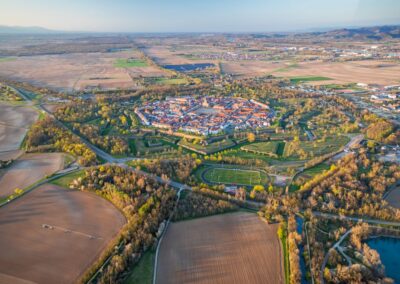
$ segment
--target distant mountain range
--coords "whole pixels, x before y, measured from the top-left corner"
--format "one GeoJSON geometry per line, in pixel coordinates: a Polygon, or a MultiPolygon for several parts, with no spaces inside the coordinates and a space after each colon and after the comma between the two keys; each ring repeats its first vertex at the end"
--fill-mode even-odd
{"type": "Polygon", "coordinates": [[[392,26],[381,26],[371,27],[351,28],[347,28],[339,29],[323,32],[310,33],[326,38],[339,39],[344,39],[346,38],[353,39],[368,40],[366,39],[377,40],[395,38],[400,38],[400,25],[394,25],[392,26]]]}
{"type": "MultiPolygon", "coordinates": [[[[259,37],[287,37],[291,34],[296,37],[309,36],[315,36],[327,39],[336,39],[373,40],[400,38],[400,25],[388,25],[384,26],[367,27],[353,28],[349,28],[333,29],[329,30],[325,28],[313,32],[299,31],[294,33],[269,33],[265,34],[261,33],[255,33],[254,36],[259,37]]],[[[65,31],[60,31],[34,26],[29,27],[15,26],[8,26],[0,25],[0,34],[46,34],[65,33],[65,31]]]]}
{"type": "Polygon", "coordinates": [[[31,26],[32,27],[12,26],[8,26],[0,25],[0,34],[41,34],[58,33],[59,31],[52,30],[41,27],[31,26]]]}

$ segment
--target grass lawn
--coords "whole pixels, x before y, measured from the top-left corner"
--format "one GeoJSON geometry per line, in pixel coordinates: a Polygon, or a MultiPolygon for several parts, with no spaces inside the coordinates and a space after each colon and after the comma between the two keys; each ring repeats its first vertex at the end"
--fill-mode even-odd
{"type": "Polygon", "coordinates": [[[327,164],[325,163],[321,163],[311,168],[305,170],[303,173],[307,175],[314,176],[321,173],[325,170],[327,170],[331,167],[327,164]]]}
{"type": "Polygon", "coordinates": [[[278,161],[276,160],[275,160],[271,157],[265,155],[261,155],[254,153],[250,152],[246,152],[242,150],[232,150],[234,151],[229,151],[223,156],[230,157],[238,157],[243,159],[254,160],[256,159],[265,162],[265,165],[267,165],[274,161],[278,161]]]}
{"type": "Polygon", "coordinates": [[[278,145],[276,152],[276,153],[280,158],[283,154],[285,146],[285,142],[281,141],[283,142],[279,142],[278,145]]]}
{"type": "Polygon", "coordinates": [[[135,67],[147,67],[148,65],[146,61],[141,59],[128,59],[118,58],[114,63],[114,67],[124,68],[135,67]]]}
{"type": "MultiPolygon", "coordinates": [[[[347,144],[351,140],[347,136],[341,135],[336,136],[328,136],[325,141],[318,140],[312,141],[300,141],[299,148],[303,149],[307,153],[313,152],[314,156],[318,156],[334,152],[338,150],[343,146],[347,144]]],[[[283,155],[285,157],[297,157],[297,153],[290,153],[290,147],[296,142],[290,142],[286,144],[283,155]]]]}
{"type": "Polygon", "coordinates": [[[177,147],[171,143],[164,140],[158,137],[152,137],[148,138],[142,138],[128,139],[128,143],[130,150],[133,154],[140,155],[148,155],[156,153],[160,153],[168,151],[172,151],[172,150],[177,147]]]}
{"type": "Polygon", "coordinates": [[[273,141],[269,142],[260,142],[247,145],[244,146],[240,149],[247,151],[253,152],[274,157],[277,157],[277,151],[281,142],[277,141],[273,141]]]}
{"type": "Polygon", "coordinates": [[[75,179],[83,176],[84,172],[84,170],[79,170],[81,171],[74,172],[59,178],[52,181],[49,183],[54,184],[63,187],[68,188],[71,182],[75,179]]]}
{"type": "Polygon", "coordinates": [[[303,184],[310,179],[318,174],[320,174],[325,170],[327,170],[331,167],[326,163],[321,163],[311,168],[304,170],[301,174],[297,175],[290,187],[290,192],[292,192],[296,191],[300,188],[301,184],[303,184]]]}
{"type": "Polygon", "coordinates": [[[128,276],[123,282],[123,284],[151,284],[153,279],[153,275],[155,256],[155,250],[149,250],[143,254],[140,260],[135,266],[128,276]]]}
{"type": "Polygon", "coordinates": [[[192,151],[197,152],[204,155],[209,154],[210,154],[235,146],[235,144],[232,140],[228,139],[227,139],[209,144],[204,146],[200,144],[194,144],[183,139],[177,144],[192,151]]]}
{"type": "Polygon", "coordinates": [[[290,283],[290,273],[289,260],[289,256],[287,238],[286,233],[281,237],[279,238],[281,242],[283,250],[284,264],[285,279],[285,283],[288,284],[290,283]]]}
{"type": "Polygon", "coordinates": [[[217,183],[238,184],[245,185],[249,185],[253,186],[254,185],[265,184],[269,182],[268,176],[264,173],[259,171],[251,170],[234,169],[218,168],[213,168],[206,171],[203,177],[208,181],[217,183]]]}
{"type": "Polygon", "coordinates": [[[300,77],[290,77],[291,84],[292,83],[310,82],[313,81],[321,81],[332,80],[331,78],[319,76],[302,76],[300,77]]]}

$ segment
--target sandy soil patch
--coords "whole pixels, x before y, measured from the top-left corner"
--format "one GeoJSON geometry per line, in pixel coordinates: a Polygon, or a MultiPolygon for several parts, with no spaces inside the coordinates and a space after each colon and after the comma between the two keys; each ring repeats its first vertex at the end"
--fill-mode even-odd
{"type": "Polygon", "coordinates": [[[0,170],[0,197],[8,196],[13,193],[16,188],[22,189],[51,174],[63,168],[64,164],[64,154],[60,153],[37,153],[33,154],[25,154],[15,161],[13,163],[10,167],[0,170]]]}
{"type": "Polygon", "coordinates": [[[279,241],[277,235],[277,225],[268,225],[258,218],[255,214],[240,212],[231,214],[226,214],[186,221],[171,224],[162,242],[158,261],[157,282],[162,283],[265,283],[283,283],[283,277],[279,241]]]}
{"type": "Polygon", "coordinates": [[[40,283],[75,283],[84,272],[99,256],[109,242],[118,232],[125,222],[123,215],[111,204],[105,200],[91,193],[64,189],[58,186],[46,184],[38,188],[19,199],[0,209],[0,282],[7,277],[40,283]],[[43,224],[51,225],[53,229],[43,228],[43,224]]]}

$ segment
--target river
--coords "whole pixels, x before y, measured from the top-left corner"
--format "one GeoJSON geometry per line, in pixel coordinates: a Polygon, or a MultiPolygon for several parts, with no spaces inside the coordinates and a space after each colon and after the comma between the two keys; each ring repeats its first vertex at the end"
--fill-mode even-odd
{"type": "MultiPolygon", "coordinates": [[[[301,278],[301,284],[305,284],[309,283],[309,282],[306,277],[307,272],[307,268],[303,254],[304,252],[304,246],[300,244],[299,247],[300,267],[302,275],[301,278]]],[[[303,218],[296,216],[297,229],[297,233],[301,235],[302,235],[303,229],[303,222],[304,224],[303,218]]]]}

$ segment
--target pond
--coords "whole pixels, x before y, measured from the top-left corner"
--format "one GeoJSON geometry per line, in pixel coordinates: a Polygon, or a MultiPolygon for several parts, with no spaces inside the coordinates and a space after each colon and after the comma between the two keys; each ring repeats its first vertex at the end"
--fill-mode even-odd
{"type": "Polygon", "coordinates": [[[189,64],[171,65],[164,65],[163,67],[167,69],[182,72],[191,71],[204,69],[210,67],[214,67],[214,64],[210,63],[198,63],[196,64],[189,64]]]}
{"type": "Polygon", "coordinates": [[[400,283],[400,259],[399,255],[400,251],[400,238],[382,237],[377,238],[370,239],[365,242],[371,247],[371,248],[377,250],[380,255],[381,260],[385,267],[385,271],[387,276],[394,279],[395,283],[400,283]]]}
{"type": "MultiPolygon", "coordinates": [[[[301,284],[305,284],[309,283],[309,282],[306,277],[307,272],[307,268],[303,254],[304,252],[304,247],[303,245],[299,245],[300,259],[300,267],[302,275],[301,276],[301,284]]],[[[297,229],[297,233],[301,235],[302,235],[303,229],[303,225],[304,221],[302,217],[296,216],[297,229]]]]}

